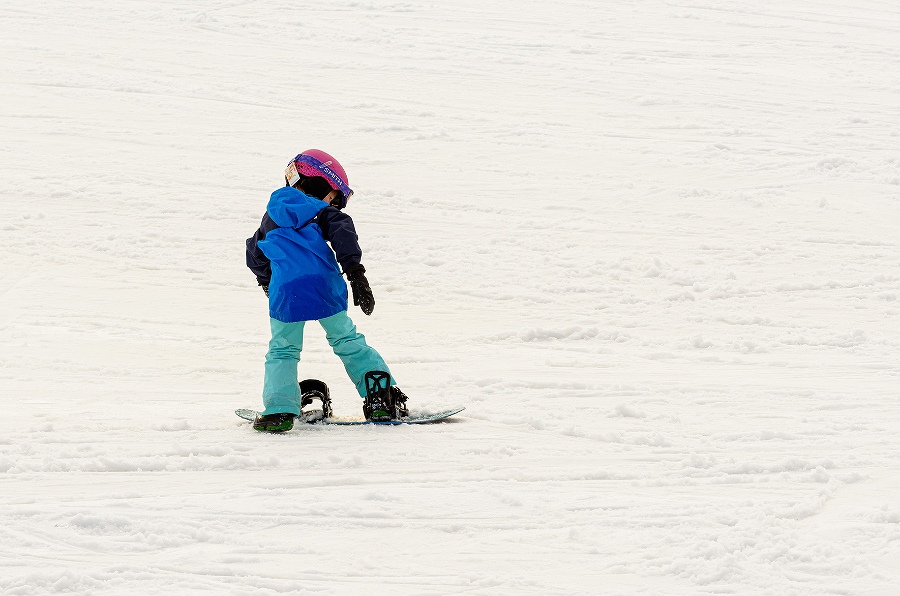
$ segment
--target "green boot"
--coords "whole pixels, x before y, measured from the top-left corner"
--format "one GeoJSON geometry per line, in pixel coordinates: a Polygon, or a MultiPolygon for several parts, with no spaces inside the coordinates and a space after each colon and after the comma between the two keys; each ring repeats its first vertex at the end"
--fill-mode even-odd
{"type": "Polygon", "coordinates": [[[397,386],[391,386],[391,378],[389,373],[381,371],[370,371],[364,376],[367,392],[364,398],[363,409],[366,419],[372,421],[382,421],[395,420],[408,417],[408,409],[406,405],[408,398],[397,386]]]}
{"type": "Polygon", "coordinates": [[[263,415],[257,417],[253,424],[253,428],[258,431],[271,432],[275,433],[288,431],[292,429],[295,415],[291,413],[273,413],[275,414],[263,415]]]}

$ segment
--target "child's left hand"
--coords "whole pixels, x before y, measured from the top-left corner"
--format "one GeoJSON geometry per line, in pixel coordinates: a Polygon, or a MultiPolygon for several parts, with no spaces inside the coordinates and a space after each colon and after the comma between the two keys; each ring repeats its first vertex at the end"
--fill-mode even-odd
{"type": "Polygon", "coordinates": [[[374,309],[375,302],[374,297],[366,277],[364,276],[365,268],[361,265],[359,265],[346,273],[350,283],[354,305],[359,306],[365,315],[371,315],[374,309]]]}

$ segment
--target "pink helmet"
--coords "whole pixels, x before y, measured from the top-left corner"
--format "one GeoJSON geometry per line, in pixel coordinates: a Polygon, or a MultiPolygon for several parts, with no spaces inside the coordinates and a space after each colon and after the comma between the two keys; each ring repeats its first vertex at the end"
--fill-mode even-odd
{"type": "Polygon", "coordinates": [[[340,191],[344,197],[344,205],[353,193],[349,186],[347,175],[340,163],[326,152],[316,149],[309,149],[299,154],[288,164],[285,174],[288,184],[292,186],[303,176],[310,177],[322,177],[328,182],[332,189],[340,191]]]}

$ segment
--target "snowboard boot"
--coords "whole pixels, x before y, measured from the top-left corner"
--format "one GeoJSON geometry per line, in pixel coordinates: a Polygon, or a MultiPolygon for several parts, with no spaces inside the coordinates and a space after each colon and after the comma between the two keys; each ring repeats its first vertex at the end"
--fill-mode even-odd
{"type": "Polygon", "coordinates": [[[397,386],[391,386],[391,379],[390,374],[382,371],[372,371],[367,373],[364,378],[366,386],[366,395],[364,399],[363,409],[366,419],[372,421],[384,421],[397,419],[408,416],[408,410],[406,406],[407,397],[397,386]]]}
{"type": "Polygon", "coordinates": [[[253,424],[253,428],[258,431],[278,433],[288,431],[292,429],[295,415],[291,413],[275,413],[273,414],[263,415],[257,416],[253,424]]]}

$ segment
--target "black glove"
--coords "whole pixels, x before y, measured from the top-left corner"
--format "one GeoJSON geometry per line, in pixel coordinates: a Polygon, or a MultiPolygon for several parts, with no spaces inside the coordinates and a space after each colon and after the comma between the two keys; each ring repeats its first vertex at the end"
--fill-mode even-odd
{"type": "Polygon", "coordinates": [[[264,285],[260,284],[264,292],[267,297],[269,296],[269,288],[268,284],[264,285]]]}
{"type": "Polygon", "coordinates": [[[366,269],[360,264],[347,270],[346,274],[350,284],[352,292],[354,305],[360,306],[364,314],[371,315],[374,309],[375,303],[374,297],[368,282],[364,274],[366,269]]]}

